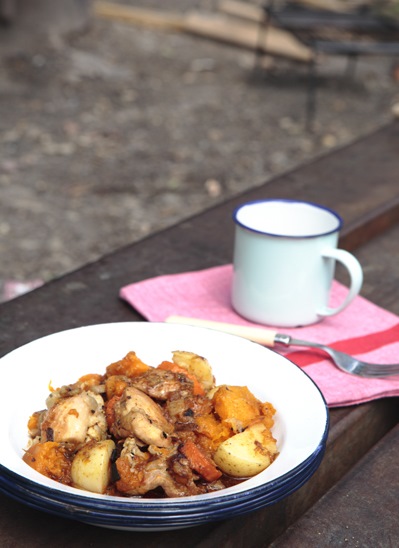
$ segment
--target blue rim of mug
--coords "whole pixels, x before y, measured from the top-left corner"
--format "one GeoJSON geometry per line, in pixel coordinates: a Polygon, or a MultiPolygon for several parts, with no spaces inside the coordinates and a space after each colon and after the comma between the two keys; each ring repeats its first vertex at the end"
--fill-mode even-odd
{"type": "Polygon", "coordinates": [[[255,233],[262,234],[279,238],[288,238],[295,239],[314,238],[328,235],[340,231],[343,225],[343,219],[337,212],[332,209],[314,202],[304,200],[288,199],[271,198],[269,199],[262,199],[250,201],[241,204],[234,209],[232,216],[234,222],[239,226],[247,230],[255,233]],[[268,202],[279,202],[305,204],[328,212],[331,214],[337,219],[338,223],[337,227],[332,230],[315,234],[298,236],[294,235],[277,234],[255,229],[247,226],[239,221],[237,217],[238,211],[247,206],[263,203],[267,203],[268,202]]]}

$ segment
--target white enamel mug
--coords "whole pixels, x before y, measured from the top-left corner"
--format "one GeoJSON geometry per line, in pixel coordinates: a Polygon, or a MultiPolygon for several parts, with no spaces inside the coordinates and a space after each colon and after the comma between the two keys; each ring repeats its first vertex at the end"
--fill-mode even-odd
{"type": "Polygon", "coordinates": [[[269,325],[285,327],[297,327],[315,323],[326,317],[337,314],[350,304],[361,289],[363,278],[362,268],[357,259],[347,251],[337,248],[339,233],[342,226],[342,219],[336,212],[317,204],[295,200],[272,199],[246,203],[234,210],[235,235],[233,267],[232,304],[234,309],[245,318],[254,322],[269,325]],[[350,285],[347,295],[341,304],[334,309],[328,306],[332,282],[334,275],[336,260],[343,264],[349,273],[350,285]]]}

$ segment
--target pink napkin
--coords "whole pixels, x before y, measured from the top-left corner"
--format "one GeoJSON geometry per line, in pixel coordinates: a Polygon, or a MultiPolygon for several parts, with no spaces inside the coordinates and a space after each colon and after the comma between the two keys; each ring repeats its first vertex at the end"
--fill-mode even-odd
{"type": "MultiPolygon", "coordinates": [[[[230,302],[230,291],[232,275],[232,264],[199,271],[161,276],[128,285],[121,289],[120,296],[128,302],[141,314],[150,321],[163,321],[172,314],[223,322],[263,327],[245,320],[232,309],[230,302]]],[[[399,317],[379,307],[359,295],[344,311],[319,323],[310,326],[292,329],[281,329],[283,332],[302,339],[331,345],[362,360],[377,363],[399,363],[399,317]]],[[[303,368],[319,387],[330,407],[343,406],[364,402],[383,397],[399,395],[399,377],[379,379],[367,379],[353,376],[340,371],[331,361],[306,349],[284,349],[278,346],[278,351],[303,368]]],[[[341,302],[348,288],[334,281],[331,297],[331,307],[341,302]]]]}

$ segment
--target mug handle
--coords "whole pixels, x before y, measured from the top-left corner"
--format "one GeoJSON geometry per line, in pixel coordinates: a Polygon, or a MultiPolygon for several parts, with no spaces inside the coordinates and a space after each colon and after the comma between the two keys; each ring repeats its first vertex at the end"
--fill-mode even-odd
{"type": "Polygon", "coordinates": [[[350,253],[342,249],[329,248],[323,251],[322,256],[339,261],[348,271],[350,278],[350,285],[349,290],[343,302],[337,308],[324,307],[316,313],[322,316],[331,316],[340,312],[349,305],[352,300],[359,294],[363,281],[363,273],[362,268],[358,260],[350,253]]]}

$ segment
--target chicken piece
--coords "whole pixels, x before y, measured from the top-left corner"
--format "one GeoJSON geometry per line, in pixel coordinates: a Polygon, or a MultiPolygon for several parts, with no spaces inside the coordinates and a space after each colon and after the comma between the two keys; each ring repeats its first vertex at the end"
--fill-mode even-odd
{"type": "Polygon", "coordinates": [[[81,393],[65,398],[59,399],[47,412],[41,424],[41,442],[51,441],[69,443],[78,445],[83,443],[92,439],[99,441],[107,438],[107,427],[104,410],[104,402],[101,396],[90,392],[82,391],[81,393]]]}
{"type": "Polygon", "coordinates": [[[157,488],[161,487],[168,497],[180,497],[193,494],[192,489],[188,490],[184,484],[180,485],[179,483],[175,482],[167,470],[167,460],[164,458],[157,458],[148,462],[142,459],[125,456],[117,459],[116,465],[120,478],[116,483],[117,489],[122,493],[132,496],[143,495],[157,488]]]}
{"type": "Polygon", "coordinates": [[[64,385],[57,389],[53,389],[46,400],[46,405],[48,409],[55,405],[59,400],[79,394],[83,391],[89,391],[96,394],[101,394],[105,393],[104,377],[102,375],[94,374],[88,374],[81,377],[77,382],[68,385],[64,385]]]}
{"type": "MultiPolygon", "coordinates": [[[[120,458],[116,460],[116,465],[120,479],[117,482],[117,489],[121,492],[128,495],[143,495],[155,489],[162,488],[168,497],[179,497],[193,495],[207,492],[207,487],[203,484],[197,485],[198,476],[191,468],[187,459],[178,449],[179,443],[168,448],[157,448],[153,446],[149,446],[146,452],[141,451],[136,441],[128,438],[124,443],[120,458]]],[[[215,485],[215,489],[221,488],[215,485]]]]}
{"type": "Polygon", "coordinates": [[[196,430],[198,427],[197,422],[197,418],[204,415],[207,415],[212,412],[212,402],[205,396],[195,396],[191,395],[190,397],[180,398],[172,398],[166,402],[165,411],[168,417],[173,424],[176,431],[188,429],[196,430]]]}
{"type": "Polygon", "coordinates": [[[178,392],[181,397],[192,394],[192,382],[184,375],[167,370],[157,369],[153,369],[132,380],[132,385],[134,386],[151,397],[163,401],[169,399],[173,394],[178,392]]]}
{"type": "Polygon", "coordinates": [[[123,457],[128,457],[132,459],[136,457],[145,461],[149,459],[150,455],[148,451],[142,451],[138,444],[136,439],[130,437],[125,439],[123,443],[123,447],[120,456],[123,457]]]}
{"type": "Polygon", "coordinates": [[[136,388],[132,387],[127,387],[124,391],[120,399],[116,402],[113,410],[115,419],[111,427],[111,431],[114,436],[121,439],[133,436],[137,438],[145,444],[160,447],[168,447],[171,443],[170,435],[173,431],[173,427],[167,420],[163,414],[159,405],[143,392],[136,388]]]}
{"type": "Polygon", "coordinates": [[[46,399],[46,403],[47,409],[49,409],[57,404],[61,400],[77,395],[79,395],[82,391],[82,387],[78,382],[73,384],[65,385],[57,389],[52,391],[46,399]]]}

